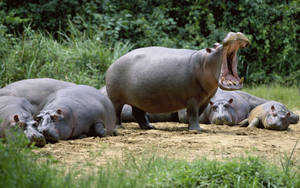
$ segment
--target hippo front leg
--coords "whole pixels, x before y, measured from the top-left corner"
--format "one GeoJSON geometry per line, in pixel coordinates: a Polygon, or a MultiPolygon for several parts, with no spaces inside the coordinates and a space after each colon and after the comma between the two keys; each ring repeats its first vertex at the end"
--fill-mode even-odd
{"type": "Polygon", "coordinates": [[[195,130],[200,131],[202,130],[199,125],[199,104],[197,100],[193,98],[187,101],[187,115],[189,124],[188,128],[190,129],[188,130],[195,130]]]}
{"type": "Polygon", "coordinates": [[[145,129],[155,129],[155,127],[151,125],[150,125],[149,121],[149,117],[148,116],[145,112],[140,109],[133,106],[132,107],[132,113],[137,123],[139,124],[140,128],[145,129]]]}
{"type": "Polygon", "coordinates": [[[97,123],[96,123],[94,127],[95,135],[101,137],[105,137],[106,136],[106,132],[103,122],[99,122],[97,123]]]}

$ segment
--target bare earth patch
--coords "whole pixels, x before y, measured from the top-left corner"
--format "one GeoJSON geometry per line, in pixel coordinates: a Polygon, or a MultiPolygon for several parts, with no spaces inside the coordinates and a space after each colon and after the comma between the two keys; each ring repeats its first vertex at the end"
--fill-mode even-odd
{"type": "MultiPolygon", "coordinates": [[[[145,154],[153,154],[170,158],[183,159],[190,161],[204,157],[211,159],[223,160],[228,158],[244,156],[259,156],[280,165],[280,161],[285,156],[290,155],[297,140],[300,136],[300,123],[290,126],[288,131],[274,131],[262,129],[253,129],[234,126],[206,125],[202,124],[200,125],[205,131],[198,133],[187,131],[187,124],[175,123],[163,123],[152,123],[158,129],[154,130],[143,130],[135,123],[124,123],[125,129],[119,129],[120,136],[102,138],[94,137],[64,141],[54,144],[47,144],[44,148],[36,149],[36,152],[45,155],[49,154],[65,166],[72,167],[80,167],[85,168],[99,166],[110,162],[116,158],[122,159],[125,155],[130,155],[137,156],[145,154]]],[[[300,156],[300,142],[296,147],[293,157],[294,162],[299,162],[300,156]]],[[[295,112],[300,114],[300,111],[295,112]]]]}

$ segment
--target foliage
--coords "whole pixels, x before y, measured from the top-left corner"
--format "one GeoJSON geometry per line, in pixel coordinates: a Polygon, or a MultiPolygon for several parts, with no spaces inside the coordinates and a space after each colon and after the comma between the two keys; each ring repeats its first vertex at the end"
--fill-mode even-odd
{"type": "MultiPolygon", "coordinates": [[[[211,0],[213,1],[193,0],[176,1],[172,0],[127,1],[107,0],[67,0],[35,1],[5,0],[0,2],[0,26],[0,36],[4,31],[10,37],[1,39],[0,44],[10,43],[12,34],[22,38],[29,24],[33,30],[50,33],[49,36],[59,40],[61,32],[72,36],[70,21],[83,33],[91,39],[99,38],[103,44],[110,45],[117,43],[127,43],[134,44],[135,48],[156,45],[179,48],[187,48],[198,49],[210,46],[215,42],[221,41],[228,31],[240,31],[248,35],[252,43],[249,49],[241,50],[239,58],[239,67],[240,75],[246,77],[246,83],[257,84],[275,82],[286,85],[295,85],[300,79],[300,52],[299,34],[300,28],[300,0],[281,1],[275,0],[249,0],[229,1],[211,0]]],[[[7,53],[7,49],[0,49],[0,57],[7,53]]],[[[25,62],[29,67],[31,62],[25,62]]]]}
{"type": "Polygon", "coordinates": [[[0,86],[5,86],[5,84],[18,80],[32,78],[43,77],[47,77],[74,82],[74,83],[90,85],[98,88],[104,84],[104,74],[111,62],[112,62],[132,48],[132,46],[127,43],[115,43],[110,46],[104,45],[101,40],[95,38],[91,38],[84,33],[78,32],[74,27],[71,35],[68,36],[61,33],[59,41],[55,40],[51,35],[47,35],[42,33],[33,31],[28,27],[24,32],[22,39],[15,39],[16,42],[9,43],[4,46],[0,47],[0,53],[4,47],[3,54],[0,75],[0,86]]]}
{"type": "Polygon", "coordinates": [[[14,141],[9,139],[6,143],[0,142],[0,187],[74,187],[300,187],[300,175],[294,172],[293,163],[289,163],[283,170],[256,157],[237,158],[222,162],[201,159],[191,162],[168,159],[153,156],[151,157],[147,156],[139,157],[130,155],[126,155],[122,160],[114,160],[109,164],[98,169],[97,173],[86,174],[75,168],[67,173],[59,165],[55,165],[54,160],[46,156],[42,158],[33,152],[31,147],[26,147],[27,143],[25,137],[15,137],[14,141]]]}

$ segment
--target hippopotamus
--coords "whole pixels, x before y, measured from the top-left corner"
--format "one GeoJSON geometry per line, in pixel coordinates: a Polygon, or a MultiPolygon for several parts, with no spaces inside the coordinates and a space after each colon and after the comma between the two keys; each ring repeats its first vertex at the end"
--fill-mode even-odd
{"type": "Polygon", "coordinates": [[[33,116],[34,112],[33,107],[29,102],[28,100],[22,97],[6,96],[1,96],[0,99],[0,137],[4,138],[7,137],[11,128],[15,128],[20,131],[23,131],[31,143],[35,143],[36,146],[44,146],[46,143],[45,137],[40,133],[37,131],[37,127],[38,123],[33,119],[33,116]]]}
{"type": "Polygon", "coordinates": [[[113,105],[107,96],[103,95],[96,89],[90,86],[81,85],[77,85],[58,90],[43,101],[40,106],[41,110],[37,117],[39,120],[38,130],[43,134],[48,142],[56,142],[59,140],[65,140],[78,137],[84,135],[98,136],[103,137],[103,136],[116,134],[115,129],[115,113],[113,105]]]}
{"type": "MultiPolygon", "coordinates": [[[[210,102],[202,114],[200,115],[199,120],[200,123],[211,124],[224,125],[222,124],[233,126],[231,125],[236,125],[243,120],[247,118],[251,110],[257,106],[264,103],[269,101],[264,99],[254,96],[242,91],[226,91],[219,88],[216,93],[211,99],[210,102]]],[[[186,110],[184,109],[178,112],[180,122],[186,122],[187,120],[186,114],[186,110]]]]}
{"type": "Polygon", "coordinates": [[[60,89],[76,85],[76,84],[69,82],[47,78],[38,78],[34,79],[31,79],[21,80],[10,84],[0,89],[0,96],[11,96],[22,97],[26,98],[36,109],[38,107],[40,103],[52,93],[60,89]]]}
{"type": "Polygon", "coordinates": [[[149,122],[146,112],[153,113],[164,113],[173,112],[186,107],[189,119],[189,130],[201,130],[199,123],[199,113],[203,112],[209,102],[210,98],[216,93],[218,86],[227,90],[234,90],[242,88],[243,80],[239,78],[237,71],[237,66],[238,62],[237,55],[238,48],[243,48],[249,45],[249,40],[240,32],[235,33],[229,32],[221,44],[213,48],[208,48],[200,50],[176,49],[160,47],[149,47],[136,49],[124,55],[111,64],[106,73],[106,82],[107,92],[116,110],[117,124],[121,126],[121,114],[124,103],[132,106],[132,113],[139,125],[143,129],[151,129],[155,128],[149,122]]]}
{"type": "MultiPolygon", "coordinates": [[[[165,113],[157,114],[147,113],[148,118],[150,122],[179,122],[178,115],[178,113],[176,112],[173,112],[169,113],[165,113]]],[[[122,121],[123,122],[134,122],[136,121],[132,114],[132,107],[129,105],[125,104],[123,107],[121,115],[122,121]]],[[[107,95],[106,87],[104,85],[101,89],[100,87],[100,92],[105,95],[107,95]]],[[[120,127],[123,128],[125,127],[120,127]]]]}
{"type": "Polygon", "coordinates": [[[299,119],[299,116],[288,110],[286,106],[281,103],[274,101],[269,101],[254,108],[250,113],[248,119],[246,119],[239,124],[242,126],[264,128],[272,130],[287,130],[289,125],[290,124],[294,124],[298,123],[299,119]]]}

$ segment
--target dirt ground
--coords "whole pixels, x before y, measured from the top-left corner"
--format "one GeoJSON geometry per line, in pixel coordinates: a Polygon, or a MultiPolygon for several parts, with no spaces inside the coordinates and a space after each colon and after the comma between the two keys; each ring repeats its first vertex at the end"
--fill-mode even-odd
{"type": "MultiPolygon", "coordinates": [[[[206,130],[201,133],[191,132],[187,130],[187,124],[165,122],[163,123],[152,123],[158,129],[154,130],[143,130],[135,123],[124,123],[125,129],[119,129],[119,136],[101,138],[95,137],[89,137],[80,139],[64,141],[54,144],[48,144],[43,148],[36,149],[36,152],[42,155],[51,155],[60,162],[58,163],[68,166],[81,166],[85,168],[88,165],[93,166],[100,166],[112,161],[111,159],[116,158],[121,159],[127,155],[131,155],[136,156],[146,154],[153,154],[170,158],[183,159],[190,161],[204,157],[211,159],[223,160],[228,158],[252,155],[253,156],[259,156],[277,164],[286,156],[290,155],[300,135],[300,122],[296,125],[290,125],[289,130],[285,131],[275,131],[255,128],[253,129],[235,126],[206,125],[202,124],[200,126],[206,130]]],[[[293,160],[298,163],[300,159],[300,144],[299,142],[294,151],[293,160]]],[[[295,112],[300,115],[300,111],[295,112]]]]}

